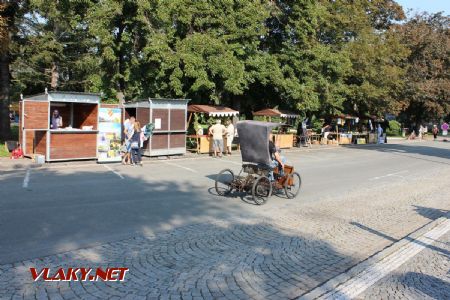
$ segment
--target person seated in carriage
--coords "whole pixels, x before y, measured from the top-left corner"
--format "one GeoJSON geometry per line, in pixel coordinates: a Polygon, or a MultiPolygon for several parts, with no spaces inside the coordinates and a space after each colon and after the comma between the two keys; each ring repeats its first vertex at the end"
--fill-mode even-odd
{"type": "MultiPolygon", "coordinates": [[[[274,144],[273,140],[273,136],[271,133],[269,136],[269,153],[272,160],[272,162],[270,166],[272,169],[278,168],[279,172],[279,173],[282,177],[284,174],[284,165],[286,160],[285,157],[281,156],[280,151],[280,149],[274,144]]],[[[269,174],[269,179],[273,181],[274,180],[273,171],[273,169],[269,174]]]]}
{"type": "Polygon", "coordinates": [[[283,176],[285,167],[285,158],[281,156],[280,151],[273,141],[272,129],[281,126],[277,123],[273,123],[247,120],[248,121],[239,121],[237,124],[237,129],[240,141],[242,161],[255,166],[265,173],[269,180],[274,181],[274,168],[276,173],[283,176]]]}

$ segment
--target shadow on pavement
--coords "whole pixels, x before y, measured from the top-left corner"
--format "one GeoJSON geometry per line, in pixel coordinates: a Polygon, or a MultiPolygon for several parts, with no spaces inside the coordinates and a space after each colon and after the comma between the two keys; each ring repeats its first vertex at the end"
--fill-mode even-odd
{"type": "MultiPolygon", "coordinates": [[[[383,144],[375,147],[371,146],[358,146],[357,148],[360,150],[364,150],[381,152],[418,159],[429,161],[435,163],[439,163],[446,164],[450,165],[450,148],[435,147],[413,144],[383,144]],[[445,159],[449,161],[441,160],[435,160],[431,158],[436,158],[445,159]],[[425,157],[413,156],[418,154],[425,157]]],[[[356,146],[345,146],[344,147],[353,148],[356,146]]]]}
{"type": "MultiPolygon", "coordinates": [[[[370,233],[391,241],[393,243],[400,241],[399,239],[396,239],[386,234],[359,223],[357,222],[350,222],[351,225],[355,226],[364,230],[370,233]]],[[[416,239],[414,239],[408,236],[406,236],[403,238],[411,242],[440,253],[450,258],[450,251],[447,250],[433,245],[424,243],[416,239]]],[[[424,227],[424,226],[421,227],[417,229],[416,230],[416,231],[424,227]]]]}
{"type": "Polygon", "coordinates": [[[124,180],[104,168],[88,170],[41,170],[32,172],[29,189],[22,188],[23,172],[0,178],[0,188],[10,196],[0,198],[0,299],[15,295],[36,298],[55,298],[58,293],[68,293],[62,298],[87,298],[126,297],[136,298],[140,296],[157,297],[171,295],[179,297],[185,295],[215,298],[226,297],[234,299],[251,297],[281,299],[297,297],[353,266],[361,260],[339,252],[325,240],[321,240],[259,221],[241,202],[217,201],[220,197],[207,193],[203,186],[182,180],[154,180],[144,176],[145,171],[155,178],[151,168],[123,169],[124,180]],[[90,267],[127,267],[131,268],[125,281],[113,283],[103,282],[33,282],[28,268],[90,267]],[[25,260],[23,263],[5,264],[25,260]]]}
{"type": "Polygon", "coordinates": [[[408,272],[399,276],[395,276],[395,279],[400,282],[410,290],[420,292],[424,294],[433,299],[450,299],[450,283],[436,277],[421,273],[415,272],[408,272]]]}
{"type": "Polygon", "coordinates": [[[149,298],[170,297],[186,298],[199,297],[214,299],[222,298],[235,299],[291,299],[301,295],[351,267],[359,261],[337,251],[325,241],[291,232],[263,222],[251,223],[234,223],[200,224],[187,226],[151,237],[137,237],[110,243],[97,247],[64,253],[58,256],[50,256],[42,260],[35,259],[25,262],[23,266],[6,269],[3,274],[4,278],[14,278],[2,293],[30,296],[54,293],[73,293],[76,298],[106,297],[130,298],[145,297],[149,298]],[[130,268],[125,281],[112,283],[104,282],[62,282],[58,283],[32,282],[29,270],[29,266],[48,267],[54,270],[60,267],[104,267],[108,265],[130,268]]]}
{"type": "Polygon", "coordinates": [[[45,169],[31,172],[29,187],[22,188],[25,172],[17,172],[0,177],[0,189],[2,193],[0,200],[0,264],[79,248],[87,245],[121,239],[139,234],[149,235],[191,223],[204,221],[208,219],[222,219],[242,213],[242,203],[216,201],[212,195],[208,195],[201,185],[194,185],[195,181],[179,180],[153,180],[159,175],[151,173],[151,168],[125,169],[131,174],[124,174],[125,178],[121,179],[112,172],[94,165],[90,171],[76,169],[70,170],[45,169]],[[138,172],[148,172],[152,177],[141,176],[138,172]]]}
{"type": "Polygon", "coordinates": [[[398,241],[400,240],[394,238],[379,231],[366,226],[358,222],[353,222],[353,221],[349,223],[370,233],[377,235],[394,243],[398,241]]]}
{"type": "Polygon", "coordinates": [[[435,220],[441,217],[447,217],[447,216],[450,211],[441,209],[425,207],[413,205],[414,206],[414,210],[420,215],[431,220],[435,220]]]}

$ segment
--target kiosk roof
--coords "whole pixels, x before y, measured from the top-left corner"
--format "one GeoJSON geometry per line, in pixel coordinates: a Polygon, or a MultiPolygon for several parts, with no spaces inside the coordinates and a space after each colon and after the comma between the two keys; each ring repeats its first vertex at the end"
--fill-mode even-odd
{"type": "Polygon", "coordinates": [[[193,104],[188,106],[188,112],[199,113],[205,113],[213,117],[224,117],[235,116],[239,115],[239,112],[230,108],[222,106],[218,106],[202,105],[193,104]]]}

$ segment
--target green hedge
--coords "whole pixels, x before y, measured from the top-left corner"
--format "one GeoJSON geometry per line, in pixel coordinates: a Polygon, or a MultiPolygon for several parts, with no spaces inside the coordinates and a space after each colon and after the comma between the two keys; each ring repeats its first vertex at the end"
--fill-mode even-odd
{"type": "Polygon", "coordinates": [[[397,136],[401,135],[401,125],[398,121],[392,120],[390,121],[389,122],[389,127],[391,127],[387,129],[386,132],[388,136],[397,136]]]}

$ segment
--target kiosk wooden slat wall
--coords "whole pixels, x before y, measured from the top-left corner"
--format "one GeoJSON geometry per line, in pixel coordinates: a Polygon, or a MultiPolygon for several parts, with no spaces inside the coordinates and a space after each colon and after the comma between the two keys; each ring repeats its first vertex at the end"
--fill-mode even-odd
{"type": "Polygon", "coordinates": [[[155,125],[152,137],[144,144],[144,155],[149,156],[184,154],[186,153],[186,129],[187,107],[188,99],[150,99],[146,100],[139,100],[135,102],[125,104],[125,118],[135,116],[137,121],[143,126],[151,122],[155,125]]]}
{"type": "Polygon", "coordinates": [[[50,156],[52,160],[62,160],[86,158],[96,158],[96,147],[91,147],[96,144],[97,135],[91,133],[73,132],[69,134],[62,132],[55,132],[51,134],[50,149],[50,156]],[[76,145],[77,151],[74,153],[73,148],[74,143],[76,145]]]}

